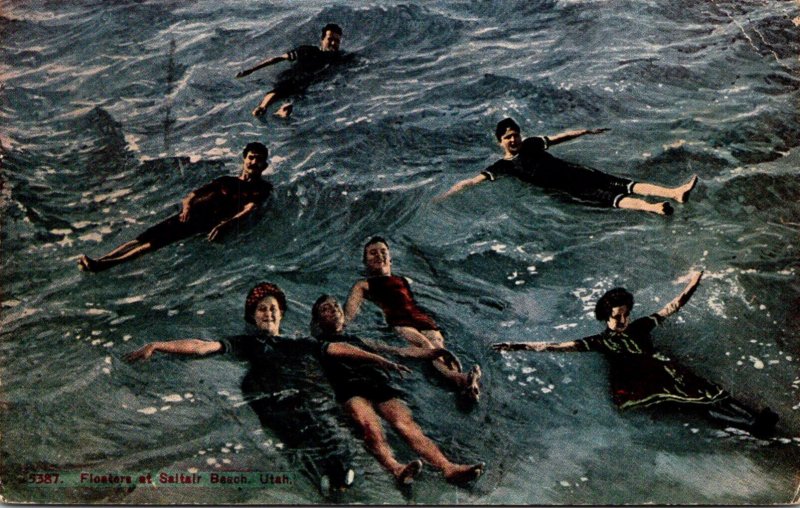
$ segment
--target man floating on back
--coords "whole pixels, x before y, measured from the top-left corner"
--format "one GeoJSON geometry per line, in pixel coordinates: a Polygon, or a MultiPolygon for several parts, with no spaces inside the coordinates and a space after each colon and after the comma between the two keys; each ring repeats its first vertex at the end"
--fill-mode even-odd
{"type": "Polygon", "coordinates": [[[180,213],[169,218],[147,229],[133,240],[123,244],[102,257],[94,259],[82,254],[79,260],[79,266],[81,270],[93,272],[101,271],[130,260],[174,242],[205,232],[209,241],[214,241],[239,224],[244,218],[252,213],[269,195],[273,186],[260,177],[268,165],[268,148],[261,143],[253,142],[248,144],[243,151],[242,171],[238,177],[222,176],[188,194],[182,201],[180,213]]]}
{"type": "MultiPolygon", "coordinates": [[[[293,67],[283,72],[272,90],[266,94],[260,103],[252,112],[253,116],[259,117],[265,114],[270,105],[279,100],[302,94],[305,90],[315,79],[319,79],[319,74],[329,66],[342,61],[342,55],[339,50],[342,34],[342,28],[335,24],[327,24],[322,30],[321,39],[319,47],[307,45],[300,46],[282,55],[269,58],[251,68],[238,72],[236,78],[244,77],[259,69],[284,61],[294,62],[293,67]]],[[[286,103],[279,108],[274,115],[284,118],[288,117],[292,110],[292,103],[286,103]]]]}
{"type": "Polygon", "coordinates": [[[476,176],[457,183],[436,200],[442,200],[466,188],[485,181],[492,181],[507,175],[543,188],[563,192],[579,200],[600,206],[644,211],[670,216],[673,212],[673,206],[667,201],[652,203],[632,195],[666,198],[683,204],[698,181],[695,174],[686,183],[674,188],[622,178],[552,156],[547,151],[549,147],[589,134],[599,134],[609,129],[577,130],[563,132],[552,136],[532,137],[522,139],[519,125],[512,118],[506,118],[497,124],[495,135],[504,152],[504,157],[476,176]]]}

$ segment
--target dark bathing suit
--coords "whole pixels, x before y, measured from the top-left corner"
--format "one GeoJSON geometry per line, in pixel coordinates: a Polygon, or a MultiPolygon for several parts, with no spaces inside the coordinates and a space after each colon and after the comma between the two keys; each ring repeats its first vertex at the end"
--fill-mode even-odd
{"type": "Polygon", "coordinates": [[[687,369],[663,356],[654,349],[650,333],[657,325],[661,319],[657,314],[635,320],[623,333],[616,333],[608,329],[602,333],[576,341],[578,349],[584,351],[594,351],[603,353],[609,362],[612,397],[616,405],[623,409],[643,407],[668,401],[695,404],[707,404],[730,396],[722,388],[691,373],[687,369]]]}
{"type": "Polygon", "coordinates": [[[141,243],[149,243],[158,248],[182,239],[201,233],[207,233],[223,220],[233,217],[249,202],[261,203],[268,197],[272,189],[272,185],[264,180],[255,180],[248,182],[232,176],[222,176],[192,192],[196,195],[188,222],[180,222],[179,213],[147,229],[135,238],[141,243]]]}
{"type": "Polygon", "coordinates": [[[694,374],[681,365],[660,354],[654,349],[650,333],[664,319],[656,314],[634,320],[622,334],[606,329],[603,333],[577,340],[575,345],[579,351],[593,351],[602,353],[609,362],[611,393],[614,403],[621,409],[648,407],[660,404],[675,404],[685,407],[692,406],[703,410],[710,417],[725,424],[748,429],[760,424],[757,412],[745,406],[720,387],[694,374]]]}
{"type": "Polygon", "coordinates": [[[292,339],[262,335],[239,335],[220,340],[223,346],[221,353],[249,361],[250,366],[241,384],[242,393],[265,427],[269,428],[282,442],[293,449],[302,451],[301,457],[305,467],[304,471],[317,486],[321,477],[327,474],[333,486],[345,486],[344,477],[353,461],[349,445],[349,430],[340,421],[341,411],[334,402],[330,388],[325,380],[319,365],[320,345],[317,341],[308,339],[292,339]]]}
{"type": "Polygon", "coordinates": [[[319,81],[322,77],[322,72],[330,66],[344,60],[342,51],[324,51],[314,46],[304,45],[287,52],[289,62],[295,62],[293,66],[279,74],[277,82],[273,88],[273,92],[282,97],[302,94],[314,82],[319,81]]]}
{"type": "Polygon", "coordinates": [[[543,188],[565,192],[575,198],[605,207],[618,207],[620,199],[631,194],[635,182],[554,157],[547,152],[549,142],[547,137],[532,137],[524,139],[518,153],[513,159],[500,159],[482,172],[491,182],[504,175],[514,176],[521,180],[543,188]]]}
{"type": "Polygon", "coordinates": [[[366,363],[362,360],[343,359],[329,356],[325,353],[332,343],[341,342],[347,343],[369,352],[375,352],[372,348],[355,336],[330,334],[319,337],[321,357],[320,361],[327,378],[333,389],[338,402],[343,403],[355,397],[362,397],[374,403],[381,403],[394,398],[402,398],[405,393],[393,386],[389,374],[375,364],[366,363]]]}
{"type": "Polygon", "coordinates": [[[383,311],[387,324],[393,327],[401,326],[415,328],[420,331],[429,330],[440,330],[433,318],[420,309],[415,302],[408,283],[405,278],[397,276],[376,276],[367,278],[368,290],[365,296],[368,300],[379,306],[383,311]]]}

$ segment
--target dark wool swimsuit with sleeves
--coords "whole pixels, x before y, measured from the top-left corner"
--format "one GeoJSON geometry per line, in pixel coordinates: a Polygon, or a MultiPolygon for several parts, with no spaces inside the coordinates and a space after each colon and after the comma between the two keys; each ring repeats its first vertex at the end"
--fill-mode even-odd
{"type": "Polygon", "coordinates": [[[344,477],[353,458],[348,441],[348,431],[341,421],[341,411],[333,400],[333,394],[320,366],[321,344],[314,339],[291,339],[277,336],[257,335],[237,335],[220,340],[222,347],[221,353],[250,362],[250,366],[241,383],[242,394],[261,422],[266,427],[281,441],[290,447],[302,451],[304,471],[316,484],[323,473],[329,477],[333,485],[345,485],[344,477]]]}
{"type": "Polygon", "coordinates": [[[718,386],[693,374],[689,370],[661,355],[654,348],[649,334],[662,318],[655,314],[635,320],[623,333],[615,333],[608,329],[600,334],[576,341],[576,346],[579,351],[593,351],[603,353],[609,363],[612,398],[615,404],[621,409],[643,407],[666,402],[672,402],[690,404],[712,404],[729,397],[728,393],[718,386]]]}
{"type": "Polygon", "coordinates": [[[409,284],[405,278],[398,276],[377,276],[367,278],[368,286],[366,298],[380,307],[384,314],[387,324],[393,327],[397,326],[412,327],[420,331],[427,330],[439,330],[435,321],[418,307],[413,297],[409,284]]]}
{"type": "Polygon", "coordinates": [[[323,51],[317,47],[308,45],[303,45],[287,52],[288,60],[294,64],[291,68],[284,71],[279,75],[273,90],[279,96],[284,97],[302,94],[313,83],[320,80],[322,71],[330,66],[343,60],[341,51],[323,51]]]}
{"type": "Polygon", "coordinates": [[[598,170],[563,160],[553,156],[547,152],[549,141],[547,137],[532,137],[524,139],[518,153],[513,159],[500,159],[482,172],[491,182],[502,176],[509,175],[542,188],[564,192],[577,199],[606,207],[618,207],[619,201],[631,193],[635,182],[602,172],[598,170]]]}
{"type": "Polygon", "coordinates": [[[190,217],[186,222],[180,221],[179,214],[174,215],[159,223],[147,229],[136,238],[140,243],[149,243],[158,248],[173,242],[201,233],[207,233],[223,220],[229,219],[238,213],[247,203],[252,202],[259,204],[266,200],[272,189],[272,184],[260,179],[245,181],[233,176],[224,176],[218,178],[194,191],[195,197],[193,201],[190,217]]]}
{"type": "Polygon", "coordinates": [[[375,364],[362,360],[337,358],[327,353],[329,347],[335,342],[345,342],[368,352],[375,353],[372,348],[355,336],[347,335],[328,334],[320,337],[321,363],[326,376],[334,391],[337,401],[344,403],[354,397],[362,397],[372,402],[379,403],[395,398],[402,398],[405,394],[393,385],[389,374],[375,364]]]}

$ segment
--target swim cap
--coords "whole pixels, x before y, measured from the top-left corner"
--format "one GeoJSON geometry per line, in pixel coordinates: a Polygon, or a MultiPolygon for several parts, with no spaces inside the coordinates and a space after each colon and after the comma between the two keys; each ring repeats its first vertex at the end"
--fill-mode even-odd
{"type": "Polygon", "coordinates": [[[633,307],[634,303],[633,295],[624,288],[620,287],[609,290],[598,301],[595,308],[595,316],[598,321],[607,321],[611,315],[611,312],[614,307],[627,306],[630,311],[633,307]]]}
{"type": "Polygon", "coordinates": [[[275,284],[265,282],[257,285],[251,289],[246,299],[245,306],[245,320],[251,324],[255,324],[254,315],[258,304],[265,298],[271,296],[277,300],[282,315],[285,313],[287,306],[286,298],[284,292],[275,284]]]}

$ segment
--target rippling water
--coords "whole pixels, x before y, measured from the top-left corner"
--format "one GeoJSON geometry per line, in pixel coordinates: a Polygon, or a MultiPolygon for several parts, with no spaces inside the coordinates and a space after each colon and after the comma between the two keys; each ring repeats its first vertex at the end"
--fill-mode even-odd
{"type": "MultiPolygon", "coordinates": [[[[800,285],[797,278],[800,217],[798,66],[800,7],[791,1],[512,1],[364,3],[207,1],[41,2],[2,2],[2,283],[2,475],[5,499],[37,501],[312,503],[323,499],[303,477],[290,489],[62,489],[25,487],[19,477],[31,469],[124,471],[242,469],[292,470],[297,462],[242,400],[240,383],[247,366],[219,358],[191,361],[160,356],[143,365],[127,366],[120,357],[149,340],[185,337],[215,338],[242,332],[243,297],[254,283],[266,279],[280,284],[291,298],[284,331],[305,334],[311,301],[323,290],[343,298],[361,272],[360,245],[374,233],[390,238],[396,272],[412,278],[418,301],[436,314],[452,349],[466,362],[484,366],[486,397],[473,412],[456,410],[452,395],[418,372],[403,382],[420,423],[456,460],[486,460],[488,473],[471,489],[452,488],[428,468],[409,493],[403,494],[353,438],[359,475],[345,502],[392,503],[787,503],[797,488],[800,462],[800,285]],[[764,442],[681,417],[617,412],[609,401],[605,362],[597,355],[492,354],[487,345],[499,340],[572,339],[600,331],[590,314],[593,301],[611,286],[624,285],[636,292],[638,316],[656,310],[681,289],[671,282],[694,268],[706,269],[705,280],[689,305],[656,336],[657,346],[754,405],[769,405],[781,415],[780,437],[764,442]],[[689,202],[671,218],[577,206],[508,180],[472,189],[438,206],[429,199],[500,157],[491,130],[506,115],[514,116],[529,135],[605,125],[611,131],[558,146],[553,154],[639,180],[678,184],[696,172],[702,181],[689,202]],[[241,146],[260,139],[271,147],[275,200],[259,222],[219,245],[193,238],[101,274],[85,275],[75,268],[78,254],[99,255],[173,212],[185,193],[220,174],[236,174],[241,146]],[[235,81],[237,70],[302,43],[316,43],[319,28],[329,21],[344,26],[343,47],[357,59],[296,102],[294,118],[254,120],[249,114],[280,69],[267,69],[235,81]]],[[[370,307],[354,327],[365,336],[386,337],[381,317],[370,307]]],[[[405,461],[414,455],[392,438],[405,461]]]]}

